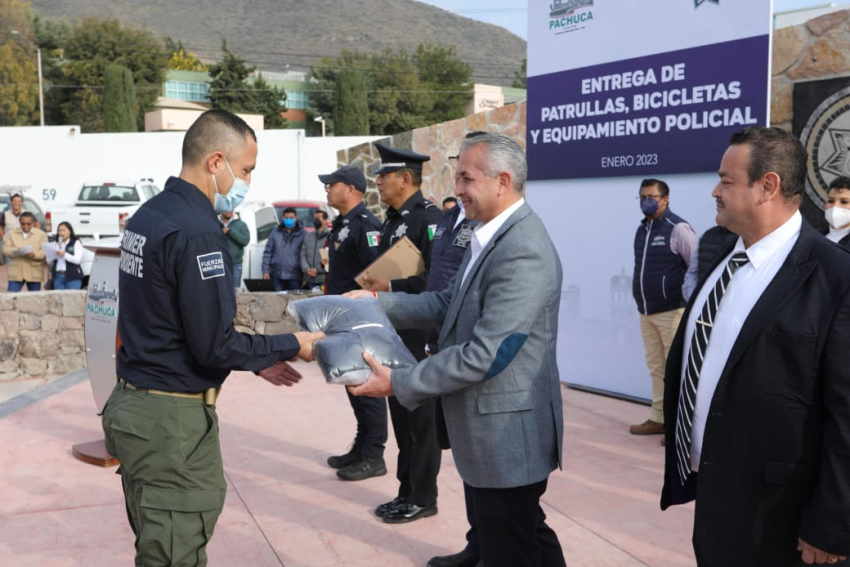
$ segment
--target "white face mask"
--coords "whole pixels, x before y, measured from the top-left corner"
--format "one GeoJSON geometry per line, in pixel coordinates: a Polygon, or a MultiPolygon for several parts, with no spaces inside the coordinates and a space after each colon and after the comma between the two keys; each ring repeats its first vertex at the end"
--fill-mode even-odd
{"type": "Polygon", "coordinates": [[[214,173],[213,178],[216,191],[215,195],[214,208],[215,212],[219,214],[235,210],[241,204],[250,188],[249,184],[245,181],[235,176],[225,156],[225,162],[234,180],[233,184],[226,195],[221,195],[218,191],[217,183],[214,173]]]}
{"type": "Polygon", "coordinates": [[[830,226],[834,229],[840,229],[850,224],[850,209],[842,208],[835,206],[825,211],[825,217],[830,226]]]}

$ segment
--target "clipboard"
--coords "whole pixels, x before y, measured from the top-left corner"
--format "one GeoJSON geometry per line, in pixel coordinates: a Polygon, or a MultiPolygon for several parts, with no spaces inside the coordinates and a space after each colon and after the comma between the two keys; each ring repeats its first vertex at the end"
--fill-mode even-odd
{"type": "Polygon", "coordinates": [[[355,277],[355,281],[364,289],[369,289],[365,283],[364,277],[369,276],[385,280],[401,279],[420,274],[425,270],[425,263],[420,251],[407,236],[405,236],[388,249],[363,271],[355,277]]]}

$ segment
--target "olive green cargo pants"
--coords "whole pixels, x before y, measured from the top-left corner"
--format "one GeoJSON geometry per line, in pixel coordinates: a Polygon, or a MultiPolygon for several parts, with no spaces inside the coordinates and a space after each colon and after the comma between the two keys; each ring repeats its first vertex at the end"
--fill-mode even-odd
{"type": "Polygon", "coordinates": [[[132,390],[119,381],[108,400],[102,418],[107,451],[119,460],[128,518],[135,535],[136,566],[203,566],[207,565],[206,546],[212,536],[215,524],[223,508],[226,490],[218,433],[218,421],[214,406],[208,406],[200,399],[182,398],[149,393],[144,390],[132,390]]]}

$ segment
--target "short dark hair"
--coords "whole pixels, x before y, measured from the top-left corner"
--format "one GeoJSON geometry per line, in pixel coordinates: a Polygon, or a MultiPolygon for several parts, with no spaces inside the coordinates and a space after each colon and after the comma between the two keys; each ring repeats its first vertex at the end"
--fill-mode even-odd
{"type": "Polygon", "coordinates": [[[282,216],[285,215],[289,213],[291,213],[297,216],[297,212],[295,208],[291,207],[287,207],[283,210],[282,215],[282,216]]]}
{"type": "Polygon", "coordinates": [[[20,198],[22,202],[23,200],[23,195],[19,193],[15,193],[10,196],[10,201],[16,198],[20,198]]]}
{"type": "Polygon", "coordinates": [[[837,190],[850,190],[850,177],[844,176],[838,176],[829,184],[828,191],[837,190]]]}
{"type": "Polygon", "coordinates": [[[457,203],[457,199],[455,197],[451,196],[450,196],[443,199],[442,204],[444,205],[448,203],[457,203]]]}
{"type": "Polygon", "coordinates": [[[397,176],[401,176],[406,172],[410,174],[412,184],[417,187],[420,187],[422,183],[422,171],[414,169],[406,168],[402,168],[394,171],[397,176]]]}
{"type": "Polygon", "coordinates": [[[314,211],[314,217],[316,213],[317,214],[321,214],[322,215],[324,220],[327,220],[329,217],[328,213],[325,211],[321,209],[318,209],[314,211]]]}
{"type": "Polygon", "coordinates": [[[800,200],[804,191],[807,159],[806,150],[800,141],[791,133],[776,127],[762,127],[752,126],[740,130],[731,136],[729,146],[747,144],[750,148],[750,162],[747,170],[749,186],[769,172],[777,173],[781,181],[781,192],[786,200],[800,200]]]}
{"type": "Polygon", "coordinates": [[[245,140],[249,135],[256,143],[257,138],[253,129],[241,118],[230,112],[220,109],[212,109],[204,112],[190,127],[187,131],[183,141],[182,152],[183,163],[189,165],[197,164],[203,158],[213,151],[220,150],[231,156],[244,146],[245,140]]]}
{"type": "Polygon", "coordinates": [[[37,222],[37,220],[34,214],[30,212],[22,212],[19,217],[19,222],[24,219],[27,218],[31,219],[33,223],[37,222]]]}
{"type": "Polygon", "coordinates": [[[642,180],[639,190],[648,187],[657,186],[662,197],[666,197],[669,196],[669,187],[667,183],[661,180],[653,178],[647,178],[642,180]]]}

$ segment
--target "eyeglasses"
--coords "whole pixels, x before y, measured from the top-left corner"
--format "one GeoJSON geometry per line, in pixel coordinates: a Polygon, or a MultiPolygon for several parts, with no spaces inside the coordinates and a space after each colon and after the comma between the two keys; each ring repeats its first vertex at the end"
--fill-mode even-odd
{"type": "Polygon", "coordinates": [[[659,195],[642,195],[634,198],[636,198],[636,200],[645,201],[650,199],[659,200],[665,196],[659,195]]]}

